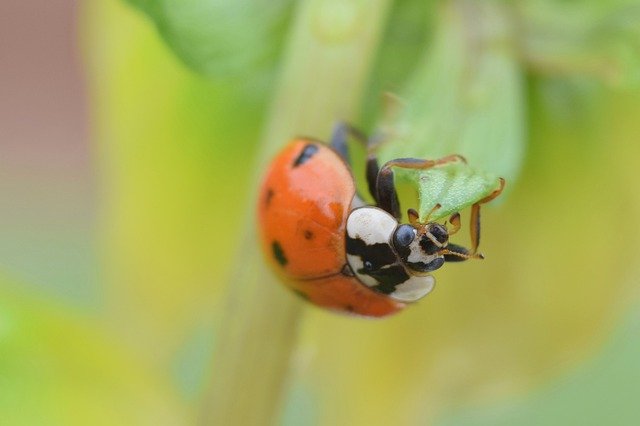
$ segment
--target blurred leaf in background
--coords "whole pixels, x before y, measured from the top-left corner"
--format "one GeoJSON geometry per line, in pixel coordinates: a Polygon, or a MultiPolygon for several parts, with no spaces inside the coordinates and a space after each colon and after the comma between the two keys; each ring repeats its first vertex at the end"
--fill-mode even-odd
{"type": "Polygon", "coordinates": [[[245,88],[252,87],[246,79],[254,79],[268,81],[272,84],[277,62],[280,57],[294,2],[290,0],[267,1],[263,0],[242,0],[231,2],[192,0],[127,0],[132,4],[138,7],[151,17],[163,39],[186,64],[205,75],[243,80],[245,88]]]}
{"type": "Polygon", "coordinates": [[[151,425],[175,425],[190,424],[189,415],[173,386],[143,360],[130,356],[118,342],[96,327],[89,326],[87,319],[62,306],[55,306],[31,293],[27,293],[4,276],[0,280],[0,411],[4,425],[33,425],[37,424],[58,425],[81,424],[104,425],[122,424],[151,425]]]}
{"type": "Polygon", "coordinates": [[[637,367],[637,360],[640,355],[640,325],[636,312],[625,319],[623,326],[614,333],[611,340],[597,359],[561,375],[551,386],[547,385],[525,398],[510,400],[506,403],[465,409],[448,419],[442,420],[441,425],[493,425],[588,424],[603,424],[630,425],[635,424],[640,416],[640,411],[635,398],[640,380],[640,372],[637,367]]]}

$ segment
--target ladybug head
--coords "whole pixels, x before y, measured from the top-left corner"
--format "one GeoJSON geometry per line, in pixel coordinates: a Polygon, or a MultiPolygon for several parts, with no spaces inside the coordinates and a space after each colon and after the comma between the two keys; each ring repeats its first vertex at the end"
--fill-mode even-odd
{"type": "Polygon", "coordinates": [[[421,224],[413,220],[411,224],[402,224],[398,225],[393,234],[392,243],[395,250],[404,264],[408,269],[417,273],[425,273],[433,271],[442,267],[445,262],[444,256],[441,251],[446,248],[448,244],[449,235],[446,227],[440,224],[433,222],[429,222],[421,224]]]}
{"type": "Polygon", "coordinates": [[[419,265],[410,266],[413,258],[409,252],[417,245],[417,250],[422,253],[419,243],[418,232],[410,225],[398,225],[398,221],[389,213],[377,207],[366,206],[352,210],[347,219],[346,226],[346,256],[350,271],[363,284],[373,290],[402,302],[412,302],[419,299],[427,294],[434,288],[435,278],[427,273],[430,270],[437,269],[436,264],[443,261],[432,261],[440,255],[435,254],[428,256],[421,254],[421,259],[428,258],[431,263],[426,267],[419,265]],[[406,253],[403,259],[399,253],[406,253]],[[398,251],[394,246],[402,247],[398,251]]]}

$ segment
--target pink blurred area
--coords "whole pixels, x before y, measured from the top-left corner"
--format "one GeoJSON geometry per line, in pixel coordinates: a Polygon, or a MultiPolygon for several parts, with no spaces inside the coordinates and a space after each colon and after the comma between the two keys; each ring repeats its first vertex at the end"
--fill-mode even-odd
{"type": "Polygon", "coordinates": [[[94,211],[92,194],[94,189],[88,131],[88,113],[77,34],[77,3],[72,0],[33,0],[24,2],[0,2],[0,236],[0,267],[2,272],[30,285],[44,287],[53,294],[72,300],[91,298],[95,288],[92,235],[94,211]]]}

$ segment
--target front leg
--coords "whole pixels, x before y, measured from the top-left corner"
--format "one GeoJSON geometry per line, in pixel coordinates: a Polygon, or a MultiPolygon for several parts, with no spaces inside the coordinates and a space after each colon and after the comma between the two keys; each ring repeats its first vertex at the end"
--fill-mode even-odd
{"type": "Polygon", "coordinates": [[[471,210],[470,224],[471,240],[471,253],[473,254],[477,253],[477,250],[480,243],[480,205],[488,202],[492,200],[498,196],[503,191],[505,184],[505,180],[502,178],[500,178],[500,187],[492,192],[490,195],[473,204],[471,210]]]}
{"type": "Polygon", "coordinates": [[[352,137],[366,148],[369,146],[369,139],[366,134],[345,121],[338,121],[334,127],[330,142],[331,147],[334,149],[347,164],[351,165],[351,164],[347,142],[350,136],[352,137]]]}
{"type": "Polygon", "coordinates": [[[340,121],[334,127],[330,143],[332,147],[347,164],[351,166],[351,162],[347,142],[350,136],[364,146],[367,152],[366,175],[368,188],[371,195],[377,203],[377,195],[375,191],[376,180],[379,170],[378,163],[374,155],[370,154],[372,147],[378,143],[376,137],[369,138],[361,131],[345,121],[340,121]]]}
{"type": "Polygon", "coordinates": [[[374,197],[379,207],[391,214],[397,219],[401,218],[400,206],[394,182],[394,175],[393,168],[397,167],[405,169],[424,170],[437,166],[453,162],[461,161],[466,162],[463,156],[455,155],[450,155],[437,160],[423,160],[412,158],[402,158],[389,161],[383,165],[377,174],[373,191],[376,195],[374,197]]]}
{"type": "Polygon", "coordinates": [[[446,248],[439,252],[444,255],[445,262],[459,262],[464,261],[470,259],[484,259],[483,255],[479,253],[471,253],[467,248],[455,244],[449,243],[446,248]]]}

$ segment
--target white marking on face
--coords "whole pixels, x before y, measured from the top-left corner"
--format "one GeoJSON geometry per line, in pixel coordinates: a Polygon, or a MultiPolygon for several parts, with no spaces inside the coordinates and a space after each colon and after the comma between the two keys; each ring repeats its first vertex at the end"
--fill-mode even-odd
{"type": "Polygon", "coordinates": [[[410,253],[407,259],[409,262],[416,263],[421,262],[428,263],[435,259],[435,258],[439,256],[435,254],[431,255],[426,255],[420,246],[419,242],[421,238],[416,237],[409,246],[410,253]]]}
{"type": "Polygon", "coordinates": [[[347,220],[346,228],[348,236],[354,239],[360,239],[368,245],[372,245],[378,243],[388,244],[397,224],[396,219],[388,213],[381,209],[374,207],[363,207],[352,211],[347,220]]]}
{"type": "MultiPolygon", "coordinates": [[[[384,244],[388,245],[393,232],[398,223],[393,216],[383,210],[376,207],[361,207],[353,210],[348,217],[346,227],[348,237],[352,239],[360,240],[368,246],[376,244],[384,244]]],[[[357,272],[365,269],[363,260],[360,255],[347,253],[347,262],[358,278],[363,284],[369,287],[377,286],[379,283],[373,276],[357,272]]]]}
{"type": "Polygon", "coordinates": [[[413,302],[425,296],[432,291],[435,285],[435,278],[431,275],[418,276],[412,275],[408,280],[396,286],[396,290],[390,294],[391,297],[399,301],[406,302],[413,302]]]}
{"type": "MultiPolygon", "coordinates": [[[[420,245],[420,242],[423,237],[421,236],[416,236],[412,242],[408,245],[409,253],[406,259],[407,262],[415,264],[420,263],[429,264],[437,258],[443,256],[440,254],[434,253],[430,255],[426,254],[420,245]]],[[[430,235],[432,234],[427,234],[427,238],[432,241],[436,240],[430,235]]],[[[436,241],[437,242],[437,246],[441,247],[443,245],[436,241]]]]}

